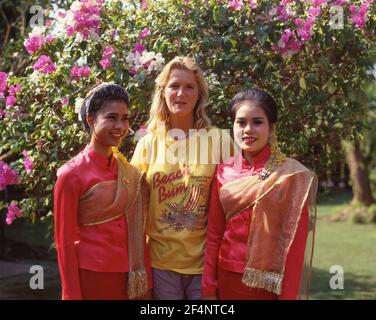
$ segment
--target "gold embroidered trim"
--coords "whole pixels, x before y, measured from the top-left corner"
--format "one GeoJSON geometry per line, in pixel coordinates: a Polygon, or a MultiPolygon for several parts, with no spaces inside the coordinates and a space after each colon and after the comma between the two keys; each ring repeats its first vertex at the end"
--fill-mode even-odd
{"type": "Polygon", "coordinates": [[[148,288],[147,287],[147,274],[145,270],[140,270],[142,271],[133,271],[129,272],[128,277],[128,295],[129,299],[140,298],[144,296],[148,288]]]}
{"type": "Polygon", "coordinates": [[[272,272],[268,272],[247,267],[246,267],[242,278],[242,282],[249,287],[254,288],[259,288],[278,295],[281,295],[282,291],[282,283],[283,277],[280,275],[272,272]]]}

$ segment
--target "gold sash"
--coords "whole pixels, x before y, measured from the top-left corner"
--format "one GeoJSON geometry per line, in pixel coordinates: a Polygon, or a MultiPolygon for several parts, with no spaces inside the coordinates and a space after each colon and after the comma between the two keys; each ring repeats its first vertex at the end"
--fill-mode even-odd
{"type": "Polygon", "coordinates": [[[117,162],[117,181],[104,181],[97,184],[92,187],[80,197],[78,208],[78,221],[79,225],[88,226],[102,223],[113,220],[123,215],[127,218],[128,232],[128,255],[129,263],[128,286],[128,297],[131,299],[144,296],[147,290],[147,276],[144,265],[144,241],[145,221],[148,208],[149,196],[148,186],[145,179],[145,175],[132,165],[120,161],[115,155],[117,162]]]}
{"type": "Polygon", "coordinates": [[[287,158],[266,180],[261,180],[256,176],[242,178],[223,185],[220,191],[220,199],[227,221],[232,217],[248,208],[253,207],[249,230],[246,266],[242,281],[249,287],[260,288],[281,296],[284,270],[288,252],[295,235],[303,208],[306,202],[309,212],[309,238],[307,242],[305,264],[308,260],[308,268],[304,267],[300,292],[300,297],[308,294],[313,248],[313,243],[308,245],[311,236],[314,232],[316,216],[316,206],[317,176],[294,159],[287,158]]]}

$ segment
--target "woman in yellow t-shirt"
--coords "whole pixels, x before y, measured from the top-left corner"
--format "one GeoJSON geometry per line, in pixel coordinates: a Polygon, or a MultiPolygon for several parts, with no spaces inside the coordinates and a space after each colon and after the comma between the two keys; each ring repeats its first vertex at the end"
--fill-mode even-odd
{"type": "Polygon", "coordinates": [[[151,193],[148,220],[146,229],[149,239],[151,262],[153,270],[154,296],[157,300],[180,299],[201,299],[201,275],[203,271],[203,258],[206,235],[207,213],[209,192],[216,165],[222,159],[221,152],[226,146],[229,154],[230,138],[226,133],[224,138],[221,130],[212,127],[204,109],[208,96],[208,89],[202,70],[193,59],[186,57],[176,57],[166,65],[156,80],[155,88],[148,125],[148,132],[138,143],[131,162],[146,173],[151,193]]]}

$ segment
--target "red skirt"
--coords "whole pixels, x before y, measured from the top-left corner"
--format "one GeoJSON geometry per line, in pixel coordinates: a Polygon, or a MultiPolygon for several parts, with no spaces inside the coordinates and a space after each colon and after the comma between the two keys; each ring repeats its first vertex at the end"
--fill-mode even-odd
{"type": "Polygon", "coordinates": [[[250,288],[245,285],[241,281],[243,274],[224,270],[220,268],[217,269],[218,293],[218,298],[221,300],[276,300],[278,296],[274,294],[262,289],[250,288]]]}
{"type": "Polygon", "coordinates": [[[81,288],[82,299],[87,300],[128,300],[126,284],[127,284],[127,279],[128,273],[101,272],[97,272],[84,269],[79,269],[80,282],[81,288]]]}

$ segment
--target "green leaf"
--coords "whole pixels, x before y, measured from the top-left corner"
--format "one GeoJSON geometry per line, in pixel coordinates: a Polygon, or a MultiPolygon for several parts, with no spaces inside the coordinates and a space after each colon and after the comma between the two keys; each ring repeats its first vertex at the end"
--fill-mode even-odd
{"type": "Polygon", "coordinates": [[[307,87],[306,86],[305,78],[302,76],[301,78],[300,76],[299,82],[300,88],[304,91],[306,91],[307,87]]]}
{"type": "Polygon", "coordinates": [[[227,10],[226,8],[220,5],[221,6],[216,7],[213,11],[213,18],[216,24],[222,24],[226,22],[226,17],[225,17],[227,10]]]}

